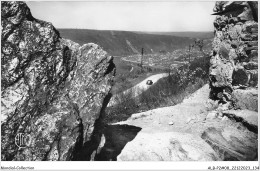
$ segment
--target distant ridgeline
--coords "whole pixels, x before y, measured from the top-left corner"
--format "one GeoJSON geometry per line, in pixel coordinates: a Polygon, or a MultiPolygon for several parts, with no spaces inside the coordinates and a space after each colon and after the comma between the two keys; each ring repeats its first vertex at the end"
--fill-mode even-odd
{"type": "MultiPolygon", "coordinates": [[[[62,37],[72,40],[77,43],[82,44],[86,42],[92,42],[98,44],[106,50],[110,54],[116,56],[121,56],[132,55],[137,53],[141,53],[141,49],[144,48],[146,53],[156,53],[164,51],[165,52],[171,52],[177,49],[183,49],[187,48],[190,44],[194,44],[195,37],[189,37],[193,33],[189,33],[185,38],[184,36],[185,34],[183,33],[178,36],[178,33],[171,33],[163,35],[163,33],[150,33],[140,32],[118,31],[107,31],[99,30],[77,29],[58,29],[62,37]]],[[[209,38],[209,33],[205,34],[206,44],[210,43],[209,47],[211,47],[211,42],[212,38],[209,38]]],[[[200,38],[204,39],[202,35],[200,32],[200,38]]],[[[196,37],[195,33],[194,31],[194,36],[196,37]]]]}

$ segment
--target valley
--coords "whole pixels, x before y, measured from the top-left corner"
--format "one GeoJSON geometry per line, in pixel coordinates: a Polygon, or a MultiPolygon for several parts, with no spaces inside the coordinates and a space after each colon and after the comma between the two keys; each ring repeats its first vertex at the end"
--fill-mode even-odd
{"type": "MultiPolygon", "coordinates": [[[[34,7],[47,4],[40,2],[2,1],[0,6],[2,10],[1,78],[1,161],[198,161],[249,161],[254,162],[258,161],[258,18],[258,3],[254,1],[244,1],[216,2],[212,13],[205,13],[207,19],[213,18],[214,31],[157,31],[129,31],[78,29],[80,24],[72,28],[64,27],[58,29],[50,22],[34,18],[27,3],[34,7]]],[[[77,7],[78,11],[85,2],[56,2],[51,5],[62,5],[66,9],[77,7]]],[[[169,26],[182,30],[187,26],[181,19],[169,26]]],[[[102,18],[102,24],[119,21],[124,23],[133,13],[123,20],[105,20],[113,11],[102,18]]],[[[94,19],[100,11],[102,2],[87,4],[93,7],[97,5],[94,19]]],[[[155,24],[162,27],[168,17],[164,16],[155,24]]],[[[196,24],[193,28],[197,28],[197,24],[204,17],[197,17],[196,22],[184,21],[188,24],[196,24]]],[[[175,2],[184,6],[193,2],[179,2],[175,2]]],[[[179,17],[167,15],[171,21],[179,17]]],[[[205,9],[205,3],[196,2],[205,9]]],[[[61,20],[72,21],[65,18],[63,13],[61,20]]],[[[154,13],[152,20],[161,13],[154,13]]],[[[81,15],[86,20],[92,17],[81,15]]],[[[92,19],[89,25],[94,26],[92,19]]],[[[118,18],[125,16],[116,14],[118,18]]],[[[119,6],[121,2],[114,2],[119,6]]],[[[82,14],[88,10],[83,9],[82,14]]]]}

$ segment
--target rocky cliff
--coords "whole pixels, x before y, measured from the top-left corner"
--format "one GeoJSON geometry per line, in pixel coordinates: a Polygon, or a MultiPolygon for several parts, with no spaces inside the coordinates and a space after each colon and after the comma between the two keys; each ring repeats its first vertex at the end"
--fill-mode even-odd
{"type": "Polygon", "coordinates": [[[1,54],[1,146],[2,160],[89,160],[91,155],[98,145],[101,138],[99,132],[102,126],[102,118],[103,112],[109,100],[115,69],[112,58],[96,44],[85,44],[81,46],[79,44],[61,38],[58,31],[50,23],[36,19],[31,14],[30,10],[24,2],[10,2],[1,2],[1,27],[2,25],[1,54]],[[26,138],[25,145],[17,140],[17,136],[22,134],[26,138]]]}
{"type": "Polygon", "coordinates": [[[229,103],[229,107],[234,107],[242,109],[248,108],[251,110],[258,111],[257,102],[258,71],[258,1],[230,1],[232,2],[225,1],[221,1],[216,3],[214,10],[216,17],[214,22],[215,32],[215,37],[213,43],[213,48],[211,60],[210,75],[211,98],[219,100],[223,103],[229,103]],[[248,99],[244,97],[249,96],[248,99]]]}

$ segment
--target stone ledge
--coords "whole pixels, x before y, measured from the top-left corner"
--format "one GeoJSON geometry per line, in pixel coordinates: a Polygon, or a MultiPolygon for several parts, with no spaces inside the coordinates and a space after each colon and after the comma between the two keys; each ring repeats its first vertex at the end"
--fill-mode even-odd
{"type": "Polygon", "coordinates": [[[229,118],[233,118],[237,120],[241,120],[244,125],[249,129],[250,129],[254,132],[257,132],[258,124],[258,113],[254,111],[246,110],[228,110],[223,112],[223,115],[229,117],[229,118]]]}

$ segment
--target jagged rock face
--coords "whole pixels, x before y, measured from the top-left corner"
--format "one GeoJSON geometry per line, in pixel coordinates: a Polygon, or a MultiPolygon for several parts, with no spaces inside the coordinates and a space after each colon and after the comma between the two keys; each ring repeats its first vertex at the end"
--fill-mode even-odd
{"type": "Polygon", "coordinates": [[[1,2],[2,28],[1,53],[2,51],[1,62],[2,66],[1,75],[1,105],[2,103],[1,140],[2,160],[79,160],[80,153],[84,144],[91,141],[96,120],[100,120],[100,118],[107,102],[112,85],[115,69],[112,58],[98,46],[94,44],[86,44],[81,47],[76,43],[69,40],[61,39],[57,30],[49,23],[35,19],[31,14],[29,9],[25,3],[21,2],[1,2]],[[26,148],[19,148],[15,142],[15,138],[18,133],[23,133],[29,137],[26,148]]]}
{"type": "Polygon", "coordinates": [[[217,110],[221,112],[226,119],[223,118],[222,123],[228,118],[232,119],[233,124],[242,124],[235,127],[227,127],[223,130],[212,127],[205,130],[202,137],[217,153],[222,160],[240,160],[244,161],[249,160],[256,160],[258,157],[256,152],[258,147],[257,135],[258,101],[258,20],[258,1],[233,1],[229,2],[225,1],[221,1],[216,3],[213,15],[217,15],[217,16],[214,22],[215,32],[215,37],[213,43],[213,50],[211,58],[210,75],[210,86],[211,90],[210,97],[215,100],[220,100],[223,104],[220,105],[217,110]],[[228,110],[231,108],[240,110],[228,110]]]}
{"type": "Polygon", "coordinates": [[[218,99],[230,100],[232,91],[234,86],[255,87],[258,83],[257,77],[258,73],[258,20],[257,16],[258,10],[258,2],[253,2],[233,1],[229,2],[225,1],[221,1],[216,3],[214,10],[214,15],[217,15],[214,22],[215,32],[215,37],[213,43],[213,50],[211,58],[210,74],[211,94],[211,98],[218,99]]]}

